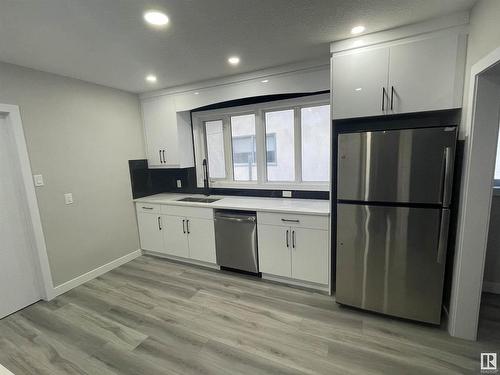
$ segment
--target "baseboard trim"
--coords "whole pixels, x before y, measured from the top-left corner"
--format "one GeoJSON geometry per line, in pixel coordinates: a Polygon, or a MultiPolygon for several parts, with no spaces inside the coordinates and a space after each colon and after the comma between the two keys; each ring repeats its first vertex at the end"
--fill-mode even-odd
{"type": "Polygon", "coordinates": [[[281,284],[285,284],[291,286],[298,287],[303,289],[310,290],[320,291],[326,294],[330,295],[330,289],[329,285],[320,284],[292,279],[284,277],[262,273],[262,279],[265,280],[281,284]]]}
{"type": "Polygon", "coordinates": [[[142,255],[142,250],[139,249],[114,260],[95,269],[55,287],[54,287],[52,292],[48,299],[50,300],[80,285],[106,273],[124,264],[129,262],[138,257],[142,255]]]}
{"type": "Polygon", "coordinates": [[[188,265],[193,265],[205,268],[220,270],[220,267],[216,264],[195,260],[193,259],[174,256],[153,251],[143,250],[143,254],[152,256],[166,259],[171,261],[188,265]]]}
{"type": "Polygon", "coordinates": [[[500,294],[500,283],[483,281],[483,284],[482,291],[485,292],[497,294],[500,294]]]}

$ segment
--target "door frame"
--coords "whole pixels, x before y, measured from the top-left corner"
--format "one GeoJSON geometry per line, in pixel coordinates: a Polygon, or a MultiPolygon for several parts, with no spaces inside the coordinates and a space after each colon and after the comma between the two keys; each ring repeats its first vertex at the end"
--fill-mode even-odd
{"type": "Polygon", "coordinates": [[[32,177],[32,172],[19,108],[17,105],[0,104],[0,115],[4,116],[7,122],[7,126],[11,126],[14,137],[16,150],[20,166],[21,177],[23,182],[28,211],[29,215],[27,225],[32,230],[30,242],[33,244],[33,253],[35,264],[39,272],[39,288],[41,297],[46,300],[51,300],[54,296],[54,289],[47,252],[46,245],[39,209],[32,177]]]}
{"type": "Polygon", "coordinates": [[[463,129],[465,134],[463,169],[459,206],[456,254],[454,264],[448,327],[449,335],[476,341],[477,336],[486,251],[492,196],[493,182],[500,117],[500,81],[488,78],[488,69],[500,66],[500,47],[472,65],[466,115],[463,129]]]}

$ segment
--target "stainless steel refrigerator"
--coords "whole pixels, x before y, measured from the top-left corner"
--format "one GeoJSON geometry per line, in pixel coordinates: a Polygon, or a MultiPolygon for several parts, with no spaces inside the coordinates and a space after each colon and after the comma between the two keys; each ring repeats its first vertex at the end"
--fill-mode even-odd
{"type": "Polygon", "coordinates": [[[440,323],[444,275],[450,213],[449,207],[451,198],[453,166],[457,133],[456,127],[435,127],[427,128],[347,133],[338,135],[336,290],[336,300],[340,303],[395,316],[436,324],[440,323]]]}

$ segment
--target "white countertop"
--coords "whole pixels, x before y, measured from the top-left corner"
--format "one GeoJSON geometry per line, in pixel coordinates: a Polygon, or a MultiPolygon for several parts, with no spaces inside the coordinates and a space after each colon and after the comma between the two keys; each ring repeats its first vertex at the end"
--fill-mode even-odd
{"type": "Polygon", "coordinates": [[[181,202],[177,199],[188,197],[207,197],[200,194],[163,193],[140,198],[133,201],[154,204],[163,204],[185,206],[202,207],[218,209],[224,209],[247,210],[262,212],[271,212],[292,213],[329,216],[330,212],[330,204],[329,200],[302,199],[284,198],[274,198],[235,196],[210,195],[210,198],[221,198],[217,201],[212,203],[186,202],[181,202]]]}

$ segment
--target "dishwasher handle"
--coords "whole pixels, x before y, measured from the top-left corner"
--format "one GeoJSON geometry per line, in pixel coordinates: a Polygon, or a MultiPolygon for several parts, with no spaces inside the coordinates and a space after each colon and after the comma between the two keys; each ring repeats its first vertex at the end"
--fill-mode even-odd
{"type": "Polygon", "coordinates": [[[219,220],[225,221],[240,222],[254,223],[256,220],[255,216],[232,216],[220,215],[216,215],[215,218],[216,221],[219,220]]]}

